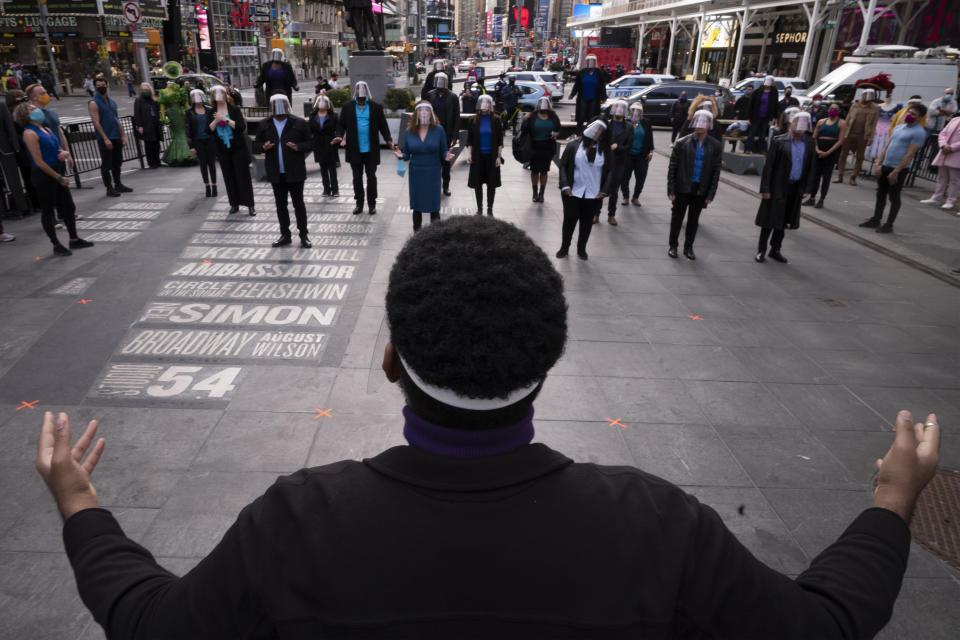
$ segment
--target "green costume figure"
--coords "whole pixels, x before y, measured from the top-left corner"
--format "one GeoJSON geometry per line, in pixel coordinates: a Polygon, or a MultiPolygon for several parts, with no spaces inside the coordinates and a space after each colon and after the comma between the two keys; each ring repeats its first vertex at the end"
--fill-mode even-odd
{"type": "Polygon", "coordinates": [[[186,166],[195,164],[197,160],[190,152],[185,126],[185,113],[187,105],[188,93],[186,89],[175,83],[171,83],[159,93],[159,98],[162,114],[163,122],[169,124],[171,135],[171,141],[163,156],[163,162],[170,166],[186,166]]]}

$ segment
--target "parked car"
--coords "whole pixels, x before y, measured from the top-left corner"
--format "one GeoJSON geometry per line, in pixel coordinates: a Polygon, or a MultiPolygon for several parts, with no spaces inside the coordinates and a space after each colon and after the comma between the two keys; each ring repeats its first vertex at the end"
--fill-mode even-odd
{"type": "MultiPolygon", "coordinates": [[[[691,81],[676,81],[655,84],[637,91],[622,99],[629,104],[639,100],[644,104],[644,115],[650,120],[652,124],[666,126],[670,124],[670,109],[679,98],[682,91],[686,91],[686,95],[691,101],[700,94],[713,95],[719,90],[718,103],[721,112],[720,119],[733,119],[735,99],[729,89],[716,84],[691,81]]],[[[601,109],[605,112],[609,107],[609,100],[601,105],[601,109]]]]}
{"type": "Polygon", "coordinates": [[[635,92],[644,87],[665,82],[675,81],[676,77],[671,75],[661,74],[629,74],[620,77],[606,85],[607,96],[611,98],[627,96],[635,92]]]}
{"type": "Polygon", "coordinates": [[[530,82],[543,84],[549,92],[549,96],[553,102],[559,101],[563,95],[563,85],[556,73],[547,71],[512,71],[507,73],[508,76],[514,75],[518,82],[530,82]]]}
{"type": "Polygon", "coordinates": [[[457,72],[469,73],[477,65],[470,59],[462,61],[457,65],[457,72]]]}
{"type": "MultiPolygon", "coordinates": [[[[774,85],[782,99],[783,90],[789,85],[792,89],[793,97],[798,97],[805,94],[807,87],[807,82],[801,78],[795,77],[774,77],[774,85]]],[[[755,92],[762,84],[764,76],[754,77],[746,78],[737,83],[731,91],[735,100],[744,94],[744,89],[748,86],[752,86],[755,92]]]]}
{"type": "Polygon", "coordinates": [[[209,74],[199,73],[192,73],[178,76],[174,81],[176,82],[183,80],[183,86],[188,89],[196,88],[198,82],[202,82],[205,89],[208,90],[215,86],[222,86],[223,82],[217,77],[209,74]]]}
{"type": "MultiPolygon", "coordinates": [[[[523,93],[518,102],[518,104],[523,111],[531,111],[535,109],[537,101],[540,97],[550,95],[548,88],[543,83],[531,82],[526,82],[517,80],[516,85],[521,88],[523,93]]],[[[484,87],[487,92],[495,98],[494,93],[494,89],[497,82],[496,78],[484,81],[484,87]]]]}

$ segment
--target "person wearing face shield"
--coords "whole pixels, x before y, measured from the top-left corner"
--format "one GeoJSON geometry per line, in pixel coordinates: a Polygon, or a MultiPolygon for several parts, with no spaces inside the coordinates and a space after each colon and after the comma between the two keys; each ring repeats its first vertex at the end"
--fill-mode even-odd
{"type": "Polygon", "coordinates": [[[492,216],[496,189],[501,185],[500,169],[504,138],[502,121],[494,112],[493,98],[489,95],[483,95],[477,101],[477,112],[471,119],[468,127],[466,155],[469,166],[468,187],[474,189],[477,207],[477,215],[483,215],[483,187],[487,186],[487,215],[492,216]]]}
{"type": "Polygon", "coordinates": [[[315,100],[312,112],[309,118],[309,124],[312,133],[314,148],[314,160],[319,164],[323,188],[323,196],[339,197],[338,173],[339,161],[339,146],[332,143],[337,134],[338,116],[329,98],[325,95],[318,95],[315,100]]]}
{"type": "Polygon", "coordinates": [[[632,144],[626,157],[626,167],[620,187],[625,205],[630,192],[629,186],[631,175],[634,179],[633,198],[629,201],[636,206],[641,206],[639,198],[644,186],[648,170],[649,162],[653,159],[654,143],[652,124],[643,116],[643,105],[639,100],[630,105],[629,111],[630,115],[629,122],[633,132],[632,144]]]}
{"type": "Polygon", "coordinates": [[[205,197],[217,197],[216,164],[217,147],[215,136],[208,129],[208,124],[214,121],[214,111],[204,103],[206,93],[195,88],[189,95],[190,108],[185,113],[185,129],[189,147],[191,154],[195,156],[199,162],[201,175],[205,185],[205,197]]]}
{"type": "Polygon", "coordinates": [[[261,67],[259,75],[255,83],[255,87],[262,90],[267,99],[278,93],[286,96],[288,101],[292,101],[292,90],[299,90],[299,88],[295,73],[290,62],[284,59],[283,50],[279,48],[273,48],[270,57],[261,67]]]}
{"type": "Polygon", "coordinates": [[[715,199],[722,161],[722,143],[708,134],[713,128],[714,120],[712,111],[706,109],[696,112],[690,122],[694,132],[679,139],[672,149],[667,176],[667,193],[672,206],[668,246],[668,256],[676,259],[680,232],[686,217],[686,225],[683,255],[689,260],[696,260],[693,245],[698,228],[700,213],[715,199]]]}
{"type": "Polygon", "coordinates": [[[614,154],[610,151],[610,136],[605,120],[597,119],[588,125],[579,139],[567,144],[559,162],[559,180],[563,205],[562,243],[555,257],[564,259],[568,254],[574,231],[579,226],[577,242],[577,256],[583,260],[589,259],[586,248],[591,232],[593,220],[599,215],[605,196],[616,197],[615,164],[614,154]]]}
{"type": "Polygon", "coordinates": [[[747,133],[747,139],[745,143],[745,152],[749,154],[758,149],[761,153],[765,150],[770,121],[776,122],[780,111],[778,95],[773,76],[768,75],[764,79],[759,89],[753,92],[750,105],[750,126],[747,133]],[[757,146],[754,145],[754,139],[758,139],[757,146]]]}
{"type": "Polygon", "coordinates": [[[449,150],[444,129],[436,116],[430,101],[422,100],[416,104],[400,149],[394,151],[395,156],[408,162],[409,200],[412,215],[414,232],[419,231],[422,225],[422,214],[429,211],[431,224],[440,219],[442,167],[454,157],[449,150]]]}
{"type": "Polygon", "coordinates": [[[448,90],[449,88],[449,81],[454,77],[452,73],[448,73],[448,69],[443,59],[436,59],[433,63],[433,69],[427,75],[424,81],[424,84],[421,90],[421,99],[428,99],[429,92],[436,88],[436,79],[438,74],[442,74],[447,75],[448,81],[448,90]]]}
{"type": "Polygon", "coordinates": [[[765,262],[769,245],[769,258],[785,264],[789,261],[780,253],[786,229],[795,229],[799,227],[801,203],[807,196],[809,180],[814,163],[816,147],[808,133],[811,128],[810,115],[804,112],[796,112],[789,124],[789,131],[772,139],[765,161],[760,184],[761,201],[755,219],[755,225],[761,228],[755,262],[765,262]]]}
{"type": "Polygon", "coordinates": [[[477,102],[480,96],[485,94],[486,92],[482,82],[477,81],[473,75],[467,77],[464,83],[464,89],[460,95],[460,109],[461,113],[470,114],[475,113],[477,102]]]}
{"type": "Polygon", "coordinates": [[[371,98],[369,86],[365,81],[355,83],[354,98],[343,105],[337,125],[337,137],[331,142],[346,148],[346,159],[351,165],[356,206],[352,214],[357,215],[362,213],[365,195],[370,215],[376,215],[377,184],[376,171],[380,161],[379,143],[381,136],[392,150],[396,149],[391,137],[382,106],[371,98]],[[366,174],[367,186],[365,193],[363,181],[364,172],[366,174]]]}
{"type": "Polygon", "coordinates": [[[523,131],[530,135],[532,150],[532,154],[529,163],[533,193],[533,202],[538,203],[544,202],[544,194],[546,187],[548,174],[557,150],[557,144],[556,139],[559,134],[561,126],[559,117],[553,109],[549,98],[544,96],[538,99],[536,110],[528,113],[524,116],[521,127],[523,131]]]}
{"type": "Polygon", "coordinates": [[[140,87],[141,92],[134,103],[133,125],[138,136],[144,143],[145,153],[149,168],[153,169],[161,167],[160,152],[160,146],[163,135],[160,117],[160,107],[154,95],[152,87],[149,82],[143,82],[140,87]]]}
{"type": "Polygon", "coordinates": [[[602,71],[597,68],[597,58],[593,54],[586,56],[583,67],[577,74],[570,94],[568,99],[576,99],[575,112],[578,132],[582,132],[584,122],[588,122],[600,114],[600,105],[607,99],[606,88],[606,77],[602,71]]]}
{"type": "Polygon", "coordinates": [[[121,184],[122,150],[126,142],[119,119],[117,103],[107,95],[108,86],[105,78],[100,74],[95,81],[96,93],[88,104],[88,110],[94,127],[101,159],[101,176],[106,189],[106,195],[110,197],[119,197],[121,193],[132,192],[132,188],[121,184]]]}
{"type": "MultiPolygon", "coordinates": [[[[450,78],[444,73],[439,73],[435,78],[435,88],[427,94],[427,100],[432,106],[433,112],[443,128],[446,136],[447,145],[451,148],[457,144],[459,138],[460,122],[460,109],[459,100],[449,89],[450,78]]],[[[444,160],[442,164],[442,185],[444,195],[450,196],[450,178],[451,162],[444,160]]]]}
{"type": "Polygon", "coordinates": [[[269,121],[261,121],[252,147],[255,154],[264,153],[266,175],[272,186],[281,236],[271,245],[275,248],[292,244],[288,204],[288,196],[292,202],[302,248],[310,248],[306,210],[303,195],[306,172],[305,156],[313,150],[313,139],[310,127],[305,120],[294,115],[289,101],[284,94],[276,94],[270,98],[270,111],[272,115],[269,121]]]}
{"type": "MultiPolygon", "coordinates": [[[[610,151],[613,161],[614,185],[618,188],[609,194],[607,205],[608,223],[613,226],[617,226],[616,214],[618,197],[617,193],[625,177],[628,166],[627,157],[633,143],[633,127],[626,120],[628,106],[624,100],[612,100],[610,106],[609,113],[604,119],[610,139],[610,151]]],[[[599,214],[593,218],[593,224],[599,224],[599,214]]],[[[624,195],[624,204],[628,204],[628,199],[624,195]]]]}
{"type": "Polygon", "coordinates": [[[246,121],[240,108],[234,105],[224,87],[216,86],[211,89],[213,119],[206,125],[208,133],[214,137],[217,148],[217,157],[221,170],[230,205],[229,214],[237,213],[240,206],[247,206],[249,216],[256,216],[250,166],[251,160],[246,141],[246,121]]]}
{"type": "Polygon", "coordinates": [[[816,149],[816,154],[807,191],[811,195],[803,204],[812,205],[816,208],[822,208],[825,197],[828,191],[833,168],[847,131],[846,123],[840,118],[840,105],[834,102],[829,105],[826,115],[816,122],[813,137],[816,149]],[[814,197],[817,193],[819,188],[819,199],[814,202],[814,197]]]}
{"type": "Polygon", "coordinates": [[[852,105],[846,117],[847,131],[847,136],[841,148],[838,163],[838,173],[834,183],[843,183],[848,156],[852,151],[856,157],[851,170],[849,185],[856,185],[856,179],[861,170],[866,147],[872,144],[876,129],[876,125],[879,118],[879,107],[876,102],[876,93],[874,89],[868,88],[863,91],[860,99],[852,105]]]}

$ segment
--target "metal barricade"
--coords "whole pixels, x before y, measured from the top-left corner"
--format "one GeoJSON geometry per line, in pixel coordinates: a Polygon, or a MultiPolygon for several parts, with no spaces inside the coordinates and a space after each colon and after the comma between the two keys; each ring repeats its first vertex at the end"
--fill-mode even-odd
{"type": "Polygon", "coordinates": [[[926,180],[936,182],[937,178],[937,168],[932,166],[932,162],[939,150],[938,134],[934,133],[929,133],[924,144],[915,156],[911,165],[905,184],[906,187],[913,187],[917,177],[926,180]]]}
{"type": "MultiPolygon", "coordinates": [[[[99,170],[102,164],[96,132],[91,120],[63,125],[61,127],[66,138],[68,149],[74,161],[73,170],[66,175],[73,178],[77,188],[81,187],[81,174],[99,170]]],[[[139,161],[140,168],[145,168],[144,160],[145,156],[143,144],[139,137],[135,132],[132,116],[121,116],[119,120],[126,142],[122,151],[122,158],[124,162],[135,160],[139,161]]],[[[170,142],[170,136],[168,128],[165,124],[162,128],[161,153],[166,149],[170,142]]]]}

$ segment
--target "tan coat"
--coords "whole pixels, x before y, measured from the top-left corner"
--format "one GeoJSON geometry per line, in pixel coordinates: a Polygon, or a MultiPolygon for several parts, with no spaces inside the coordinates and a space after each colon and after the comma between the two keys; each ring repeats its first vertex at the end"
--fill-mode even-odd
{"type": "Polygon", "coordinates": [[[846,121],[848,129],[848,135],[858,136],[862,135],[868,147],[872,142],[876,131],[876,126],[879,116],[879,106],[875,103],[867,103],[857,102],[851,106],[846,121]]]}

